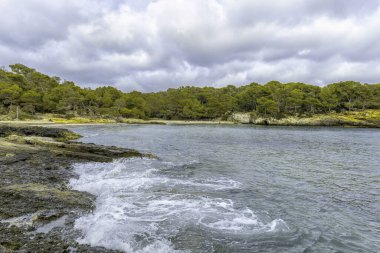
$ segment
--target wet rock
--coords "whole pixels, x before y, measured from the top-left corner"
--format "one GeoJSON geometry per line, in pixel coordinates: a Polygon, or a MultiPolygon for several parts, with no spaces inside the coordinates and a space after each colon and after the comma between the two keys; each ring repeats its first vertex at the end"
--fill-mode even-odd
{"type": "Polygon", "coordinates": [[[22,162],[29,159],[31,156],[31,154],[27,153],[18,153],[20,154],[16,154],[5,156],[6,157],[0,160],[1,161],[5,164],[9,164],[8,165],[13,163],[22,162]]]}
{"type": "Polygon", "coordinates": [[[0,188],[0,217],[13,217],[44,210],[55,210],[63,213],[68,212],[72,209],[81,209],[90,211],[92,209],[94,198],[88,193],[69,190],[64,191],[41,184],[16,184],[0,188]]]}
{"type": "Polygon", "coordinates": [[[51,231],[47,233],[41,233],[33,234],[22,228],[14,226],[9,227],[5,224],[0,223],[0,252],[9,253],[17,252],[18,253],[66,253],[70,252],[85,253],[115,253],[120,251],[111,250],[100,247],[92,247],[88,245],[81,245],[73,240],[65,240],[62,236],[63,231],[59,230],[51,231]]]}
{"type": "Polygon", "coordinates": [[[69,141],[80,136],[67,130],[54,128],[6,126],[0,124],[0,252],[118,252],[100,247],[91,247],[87,245],[81,245],[76,242],[76,238],[80,237],[79,231],[73,230],[75,219],[93,210],[95,198],[91,194],[72,190],[68,186],[70,179],[77,176],[72,169],[71,163],[94,161],[108,162],[115,158],[128,157],[146,157],[155,158],[154,155],[141,153],[136,150],[102,146],[69,141]]]}

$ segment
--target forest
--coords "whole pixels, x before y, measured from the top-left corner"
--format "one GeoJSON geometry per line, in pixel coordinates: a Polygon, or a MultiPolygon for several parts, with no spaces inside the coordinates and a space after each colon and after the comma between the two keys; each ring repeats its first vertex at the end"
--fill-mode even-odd
{"type": "Polygon", "coordinates": [[[298,82],[286,83],[271,81],[265,84],[253,83],[238,87],[231,85],[221,88],[185,86],[178,88],[171,88],[166,91],[151,93],[143,93],[136,91],[125,93],[111,86],[105,86],[94,89],[80,87],[70,81],[63,81],[58,77],[46,75],[22,64],[9,65],[9,70],[4,68],[0,69],[0,115],[15,115],[16,110],[24,117],[31,117],[39,113],[50,113],[62,115],[69,117],[74,116],[138,118],[143,119],[153,118],[168,119],[196,119],[205,120],[219,118],[227,118],[232,112],[250,112],[259,116],[279,118],[294,115],[298,116],[318,114],[332,112],[340,112],[380,108],[380,84],[365,84],[353,81],[345,81],[329,84],[323,87],[298,82]]]}

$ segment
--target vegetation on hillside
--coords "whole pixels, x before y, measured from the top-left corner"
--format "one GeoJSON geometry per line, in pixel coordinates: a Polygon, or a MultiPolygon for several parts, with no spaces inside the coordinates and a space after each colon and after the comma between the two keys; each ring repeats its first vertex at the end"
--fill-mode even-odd
{"type": "Polygon", "coordinates": [[[50,113],[64,115],[68,118],[74,116],[113,118],[117,117],[146,119],[150,118],[173,119],[203,119],[226,118],[233,112],[250,112],[259,116],[279,118],[287,116],[310,116],[315,114],[373,109],[380,109],[380,84],[364,84],[352,81],[333,83],[323,87],[301,83],[281,83],[277,81],[271,81],[264,85],[254,83],[238,87],[231,85],[221,88],[188,86],[155,93],[143,93],[136,91],[125,93],[113,87],[105,86],[94,89],[82,88],[69,81],[63,81],[58,77],[51,77],[21,64],[9,65],[10,70],[0,69],[0,114],[15,118],[17,113],[22,117],[29,117],[37,113],[50,113]]]}

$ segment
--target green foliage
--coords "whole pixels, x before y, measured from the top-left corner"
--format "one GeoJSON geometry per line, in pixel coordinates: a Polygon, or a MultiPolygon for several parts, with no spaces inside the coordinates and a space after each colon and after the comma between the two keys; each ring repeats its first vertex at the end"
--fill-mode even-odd
{"type": "Polygon", "coordinates": [[[23,93],[20,98],[21,104],[23,108],[23,110],[32,114],[34,114],[37,108],[42,105],[41,102],[41,94],[34,90],[28,90],[23,93]]]}
{"type": "Polygon", "coordinates": [[[0,114],[15,114],[15,109],[17,105],[23,115],[32,115],[36,113],[45,113],[64,114],[68,117],[78,116],[90,116],[108,118],[137,118],[141,119],[152,118],[175,119],[202,119],[225,118],[233,112],[250,112],[256,116],[274,117],[278,118],[289,115],[311,115],[319,113],[351,111],[380,108],[380,84],[369,85],[351,81],[339,82],[320,87],[302,83],[283,83],[276,81],[271,81],[264,85],[253,83],[245,86],[237,87],[231,85],[221,88],[188,86],[155,93],[143,93],[135,91],[128,93],[124,93],[113,87],[99,87],[93,90],[88,88],[80,88],[72,82],[66,81],[62,82],[60,78],[48,76],[21,64],[10,65],[10,71],[0,69],[0,114]]]}
{"type": "Polygon", "coordinates": [[[270,115],[273,116],[276,114],[277,108],[276,102],[274,100],[264,97],[262,97],[257,100],[257,102],[258,112],[266,116],[270,115]]]}
{"type": "Polygon", "coordinates": [[[9,106],[18,102],[21,94],[22,93],[22,89],[16,84],[6,83],[0,83],[0,100],[1,100],[3,105],[5,106],[9,106]]]}

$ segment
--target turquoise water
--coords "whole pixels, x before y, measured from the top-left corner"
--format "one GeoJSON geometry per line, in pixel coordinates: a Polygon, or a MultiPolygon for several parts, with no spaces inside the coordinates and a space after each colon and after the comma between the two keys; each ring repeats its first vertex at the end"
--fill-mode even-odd
{"type": "Polygon", "coordinates": [[[375,129],[312,128],[234,126],[185,126],[130,125],[126,126],[81,126],[71,128],[84,136],[80,141],[131,148],[159,155],[160,160],[140,159],[121,159],[111,163],[91,163],[74,165],[79,177],[70,183],[76,189],[90,192],[97,196],[96,209],[92,214],[82,217],[76,221],[75,228],[82,232],[79,242],[131,252],[380,252],[380,131],[375,129]]]}

